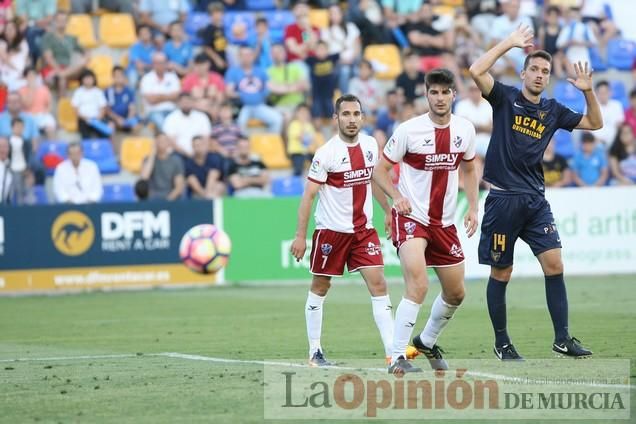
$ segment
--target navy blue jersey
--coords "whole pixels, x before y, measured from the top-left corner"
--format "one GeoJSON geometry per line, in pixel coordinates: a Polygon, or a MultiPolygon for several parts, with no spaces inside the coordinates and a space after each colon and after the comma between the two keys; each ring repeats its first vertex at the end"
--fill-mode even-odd
{"type": "Polygon", "coordinates": [[[534,104],[525,98],[519,89],[495,81],[492,91],[485,97],[493,107],[493,129],[485,160],[484,180],[499,188],[512,192],[544,194],[544,179],[542,165],[543,153],[556,130],[560,128],[571,131],[578,125],[583,115],[575,112],[553,99],[542,98],[538,104],[534,104]]]}

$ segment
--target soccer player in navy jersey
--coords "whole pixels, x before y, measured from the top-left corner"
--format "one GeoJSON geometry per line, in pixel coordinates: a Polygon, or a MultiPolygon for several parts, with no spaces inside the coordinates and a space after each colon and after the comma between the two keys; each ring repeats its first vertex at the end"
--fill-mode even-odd
{"type": "Polygon", "coordinates": [[[531,28],[522,25],[478,59],[470,68],[471,76],[493,108],[493,129],[485,161],[484,180],[492,185],[486,201],[479,250],[479,262],[492,266],[487,289],[487,300],[489,313],[495,334],[494,352],[500,360],[523,360],[512,344],[507,331],[505,291],[513,269],[513,253],[515,241],[519,237],[529,245],[541,265],[545,278],[546,298],[555,333],[552,349],[556,353],[573,357],[589,356],[593,353],[568,333],[568,306],[561,254],[561,242],[549,204],[544,196],[544,179],[542,169],[542,156],[555,131],[560,128],[568,130],[579,129],[596,130],[603,126],[599,104],[593,91],[592,72],[587,63],[574,64],[575,78],[568,78],[569,82],[585,95],[587,114],[576,113],[553,99],[542,98],[542,93],[550,81],[551,55],[541,50],[528,53],[521,74],[522,90],[495,81],[488,70],[511,48],[532,48],[534,35],[531,28]]]}

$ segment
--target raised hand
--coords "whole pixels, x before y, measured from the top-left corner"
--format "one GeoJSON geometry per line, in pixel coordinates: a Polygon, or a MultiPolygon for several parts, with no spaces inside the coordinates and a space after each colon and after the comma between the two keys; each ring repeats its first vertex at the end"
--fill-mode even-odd
{"type": "Polygon", "coordinates": [[[524,48],[533,47],[534,33],[531,27],[523,24],[520,24],[517,29],[508,36],[508,40],[512,43],[514,47],[524,48]]]}
{"type": "Polygon", "coordinates": [[[574,85],[578,89],[582,91],[588,91],[593,89],[593,85],[592,76],[593,71],[590,66],[588,71],[588,62],[584,62],[584,65],[580,62],[573,64],[574,69],[576,78],[567,78],[567,81],[574,85]]]}

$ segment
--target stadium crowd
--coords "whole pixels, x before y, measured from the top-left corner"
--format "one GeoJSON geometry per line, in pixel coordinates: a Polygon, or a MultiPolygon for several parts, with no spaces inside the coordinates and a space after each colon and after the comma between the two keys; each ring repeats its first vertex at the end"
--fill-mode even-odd
{"type": "MultiPolygon", "coordinates": [[[[426,111],[424,74],[441,66],[455,73],[458,83],[454,112],[470,120],[476,126],[478,165],[486,154],[492,125],[492,109],[468,76],[467,69],[483,51],[524,23],[535,28],[535,46],[554,55],[551,95],[574,110],[583,111],[583,97],[565,80],[574,61],[588,61],[603,75],[596,78],[595,90],[601,105],[605,127],[595,132],[557,132],[544,157],[546,187],[622,185],[636,184],[636,60],[635,40],[625,40],[609,6],[602,0],[421,0],[300,1],[280,0],[1,0],[0,11],[0,203],[21,204],[127,201],[149,198],[177,199],[301,194],[305,169],[316,148],[335,133],[332,118],[334,97],[347,92],[363,99],[367,131],[383,145],[396,125],[426,111]]],[[[492,71],[516,85],[525,54],[518,48],[508,53],[492,71]]]]}

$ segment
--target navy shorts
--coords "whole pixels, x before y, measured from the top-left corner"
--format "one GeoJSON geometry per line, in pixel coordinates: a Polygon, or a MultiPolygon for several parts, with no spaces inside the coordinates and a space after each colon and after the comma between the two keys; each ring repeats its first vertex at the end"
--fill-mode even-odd
{"type": "Polygon", "coordinates": [[[312,100],[311,113],[313,118],[332,118],[334,111],[334,106],[332,97],[319,96],[315,96],[312,100]]]}
{"type": "Polygon", "coordinates": [[[481,228],[481,236],[478,249],[479,263],[504,268],[513,264],[515,242],[519,237],[528,244],[535,256],[546,251],[556,248],[561,248],[561,242],[549,204],[543,196],[536,194],[514,193],[496,190],[491,190],[485,202],[485,211],[481,228]]]}

